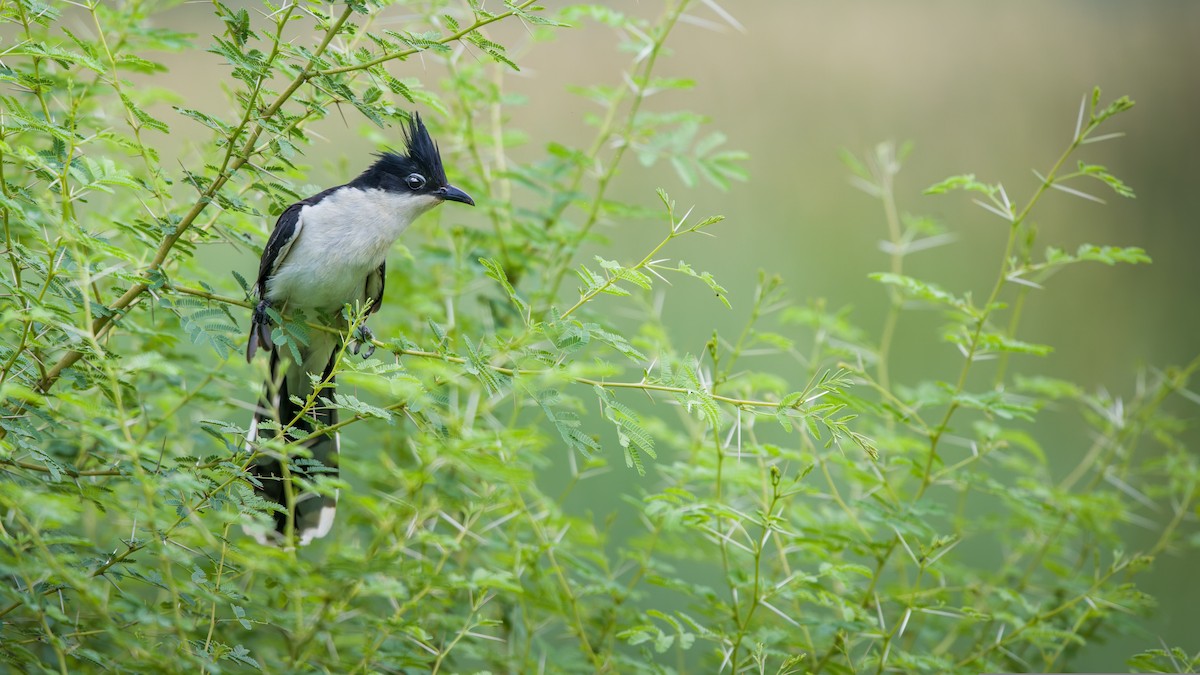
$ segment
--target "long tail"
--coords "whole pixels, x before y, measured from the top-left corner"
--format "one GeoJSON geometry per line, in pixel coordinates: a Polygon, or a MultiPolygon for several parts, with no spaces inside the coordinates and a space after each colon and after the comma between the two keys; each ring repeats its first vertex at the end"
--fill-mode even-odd
{"type": "MultiPolygon", "coordinates": [[[[297,364],[279,346],[272,350],[270,360],[271,379],[265,384],[263,397],[254,415],[247,438],[247,450],[264,452],[249,469],[262,485],[254,489],[260,497],[284,506],[285,511],[275,513],[274,530],[268,530],[259,526],[245,525],[242,530],[262,544],[286,545],[289,524],[299,545],[305,545],[328,534],[333,526],[336,510],[337,494],[330,496],[319,494],[311,489],[311,484],[321,476],[337,477],[340,438],[337,432],[312,439],[304,445],[312,457],[289,456],[285,458],[259,445],[259,441],[275,437],[279,433],[274,430],[259,430],[259,421],[266,419],[278,420],[281,426],[290,426],[296,436],[302,436],[314,429],[309,419],[298,418],[301,406],[291,399],[296,398],[303,402],[313,392],[309,373],[320,373],[331,387],[334,383],[330,376],[338,343],[337,337],[321,333],[312,336],[311,343],[302,351],[303,362],[297,364]],[[291,505],[284,475],[290,475],[291,505]]],[[[319,404],[308,410],[307,416],[326,426],[337,423],[337,409],[319,404]]],[[[332,399],[333,395],[332,388],[322,391],[321,396],[332,399]]]]}

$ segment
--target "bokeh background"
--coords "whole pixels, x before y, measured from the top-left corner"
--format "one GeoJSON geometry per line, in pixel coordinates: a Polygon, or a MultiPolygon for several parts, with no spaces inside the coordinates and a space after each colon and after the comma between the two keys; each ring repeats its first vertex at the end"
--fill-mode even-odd
{"type": "MultiPolygon", "coordinates": [[[[1006,226],[962,196],[922,196],[922,189],[951,174],[974,173],[985,182],[1002,182],[1015,201],[1025,201],[1037,184],[1032,169],[1046,171],[1070,140],[1080,100],[1094,85],[1104,88],[1104,101],[1128,94],[1138,105],[1113,124],[1126,138],[1088,147],[1080,157],[1107,166],[1136,190],[1137,200],[1121,199],[1099,184],[1086,187],[1109,202],[1104,206],[1052,191],[1036,216],[1042,243],[1072,249],[1082,243],[1144,246],[1155,264],[1132,267],[1076,266],[1030,297],[1020,338],[1056,345],[1053,355],[1018,366],[1127,396],[1134,390],[1139,369],[1186,362],[1200,349],[1200,319],[1195,298],[1200,285],[1200,131],[1200,2],[1046,2],[859,1],[843,2],[728,0],[725,6],[741,26],[734,28],[701,3],[668,42],[673,52],[659,65],[659,75],[695,78],[696,89],[649,98],[648,109],[703,111],[732,147],[748,151],[751,180],[723,193],[709,186],[685,187],[667,166],[641,167],[631,160],[614,185],[619,199],[653,204],[657,186],[700,214],[721,213],[729,219],[715,230],[720,240],[683,241],[675,255],[712,272],[731,292],[733,310],[719,308],[708,293],[681,284],[672,289],[666,317],[683,347],[699,351],[714,328],[729,334],[741,328],[759,269],[781,274],[798,302],[823,297],[834,307],[853,305],[855,322],[877,333],[886,303],[885,293],[866,276],[887,266],[876,244],[886,233],[880,204],[852,187],[838,155],[843,148],[861,156],[882,140],[914,143],[896,186],[901,211],[934,217],[957,235],[953,245],[907,258],[906,272],[959,291],[988,292],[996,271],[1006,226]]],[[[616,83],[629,55],[616,52],[617,37],[604,27],[586,26],[568,30],[552,43],[535,43],[517,26],[497,35],[523,66],[507,83],[528,100],[508,110],[511,124],[528,132],[531,143],[513,151],[514,161],[533,160],[550,140],[585,146],[592,132],[580,121],[593,105],[568,91],[568,84],[616,83]]],[[[1125,657],[1163,642],[1200,648],[1200,556],[1179,552],[1161,559],[1142,587],[1163,603],[1146,632],[1091,646],[1078,665],[1098,670],[1123,670],[1125,657]]],[[[316,128],[325,139],[308,151],[312,184],[330,185],[343,181],[375,147],[351,111],[316,128]]],[[[952,378],[960,357],[936,336],[937,319],[907,316],[900,323],[893,379],[952,378]]],[[[224,69],[216,56],[200,52],[166,57],[174,76],[188,79],[201,109],[225,110],[224,69]]],[[[601,512],[618,508],[619,494],[641,478],[617,470],[580,488],[574,507],[601,512]]],[[[606,258],[641,256],[661,235],[642,224],[605,223],[606,258]]],[[[1088,439],[1064,417],[1062,430],[1042,428],[1047,452],[1062,467],[1073,466],[1088,439]]],[[[201,35],[222,30],[201,2],[182,5],[163,17],[201,35]]],[[[439,70],[415,58],[391,69],[436,89],[439,70]]],[[[656,2],[608,2],[625,12],[653,15],[661,10],[656,2]]],[[[181,135],[164,148],[186,158],[189,139],[181,135]]],[[[221,263],[252,271],[256,261],[221,258],[221,263]]],[[[1130,527],[1130,540],[1148,546],[1150,534],[1130,527]]],[[[394,8],[396,27],[403,28],[404,9],[394,8]]]]}

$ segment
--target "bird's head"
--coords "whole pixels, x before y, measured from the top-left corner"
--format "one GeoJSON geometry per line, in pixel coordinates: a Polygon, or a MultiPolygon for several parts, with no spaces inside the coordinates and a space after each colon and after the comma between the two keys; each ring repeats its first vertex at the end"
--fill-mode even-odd
{"type": "Polygon", "coordinates": [[[429,208],[446,201],[454,201],[473,206],[475,202],[467,193],[449,184],[442,163],[439,150],[418,114],[414,112],[410,116],[405,132],[406,153],[382,152],[374,163],[351,184],[359,187],[380,189],[398,195],[407,195],[427,199],[429,208]]]}

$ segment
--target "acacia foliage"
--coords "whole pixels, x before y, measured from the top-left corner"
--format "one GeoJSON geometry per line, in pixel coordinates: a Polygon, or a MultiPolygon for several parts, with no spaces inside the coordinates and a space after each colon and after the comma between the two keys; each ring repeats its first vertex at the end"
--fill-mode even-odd
{"type": "MultiPolygon", "coordinates": [[[[1083,180],[1131,197],[1132,190],[1107,170],[1074,158],[1129,101],[1086,97],[1068,147],[1026,201],[1012,202],[1003,186],[958,175],[929,192],[968,191],[1010,233],[991,293],[967,293],[904,274],[906,256],[947,242],[940,224],[899,214],[892,186],[901,158],[890,144],[849,165],[857,183],[884,204],[889,270],[875,275],[892,299],[879,337],[857,328],[846,312],[791,301],[777,277],[763,274],[752,297],[732,299],[716,277],[673,256],[675,239],[719,230],[720,218],[695,215],[666,195],[615,195],[611,178],[630,158],[724,190],[745,177],[742,159],[698,114],[642,105],[652,93],[689,89],[695,82],[655,75],[669,37],[685,15],[737,24],[715,1],[668,0],[654,18],[586,5],[547,11],[530,2],[212,4],[220,28],[203,37],[170,30],[171,2],[66,4],[10,0],[0,16],[14,34],[0,69],[0,215],[4,229],[0,361],[0,659],[15,670],[175,672],[451,670],[901,672],[1066,669],[1089,643],[1133,623],[1152,603],[1131,582],[1190,532],[1199,472],[1173,411],[1198,363],[1148,374],[1130,399],[1020,372],[1028,360],[1050,350],[1018,338],[1020,306],[1062,267],[1079,262],[1145,263],[1144,251],[1095,245],[1037,251],[1029,215],[1050,188],[1086,196],[1083,180]],[[230,250],[256,255],[277,212],[309,191],[307,155],[327,117],[365,120],[370,137],[386,141],[411,107],[429,107],[454,179],[479,199],[478,213],[444,212],[421,223],[389,266],[388,309],[371,320],[380,341],[375,358],[338,360],[339,388],[304,403],[339,406],[349,461],[321,489],[341,489],[340,525],[329,540],[299,551],[258,547],[236,525],[270,509],[247,488],[246,411],[258,388],[239,354],[250,301],[245,277],[226,263],[230,250]],[[522,60],[489,35],[499,25],[519,23],[529,32],[525,53],[579,25],[602,24],[620,37],[611,84],[582,83],[576,93],[596,105],[590,144],[579,148],[515,128],[507,80],[522,60]],[[897,317],[917,305],[939,309],[962,370],[893,383],[888,367],[897,317]],[[668,280],[696,284],[749,318],[739,332],[699,340],[673,339],[654,303],[668,280]],[[200,104],[155,59],[201,45],[223,65],[224,112],[200,104]],[[1065,477],[1053,474],[1039,434],[1050,404],[1078,410],[1093,430],[1065,451],[1078,457],[1065,477]],[[571,508],[575,492],[609,471],[626,476],[625,505],[608,516],[571,508]],[[600,229],[658,227],[659,244],[627,261],[605,258],[600,229]],[[1128,522],[1160,533],[1144,551],[1123,545],[1128,522]],[[177,159],[161,149],[169,133],[200,137],[177,159]],[[1001,552],[986,565],[962,552],[984,540],[1001,552]],[[421,81],[416,58],[445,68],[438,85],[421,81]],[[530,143],[542,151],[536,161],[514,163],[509,150],[530,143]],[[778,354],[781,373],[759,368],[764,353],[778,354]]],[[[1138,668],[1182,668],[1188,652],[1164,647],[1137,656],[1138,668]]],[[[289,315],[273,340],[288,350],[321,328],[289,315]]]]}

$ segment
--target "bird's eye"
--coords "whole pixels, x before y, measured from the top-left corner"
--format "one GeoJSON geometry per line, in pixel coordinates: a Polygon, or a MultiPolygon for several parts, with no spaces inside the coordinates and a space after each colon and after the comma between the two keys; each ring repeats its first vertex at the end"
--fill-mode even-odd
{"type": "Polygon", "coordinates": [[[415,173],[411,173],[405,179],[406,185],[412,190],[418,190],[424,187],[426,183],[425,178],[419,174],[415,173]]]}

